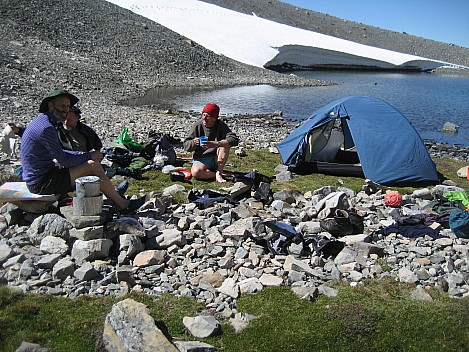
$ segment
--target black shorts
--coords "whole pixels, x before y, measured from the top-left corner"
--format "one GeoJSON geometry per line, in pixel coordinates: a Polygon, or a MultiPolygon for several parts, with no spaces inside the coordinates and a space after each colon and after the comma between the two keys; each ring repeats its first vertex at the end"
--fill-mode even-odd
{"type": "Polygon", "coordinates": [[[31,193],[38,194],[48,194],[46,195],[55,194],[63,194],[71,192],[75,189],[74,188],[71,183],[70,173],[68,168],[53,168],[41,181],[35,184],[31,185],[27,185],[28,189],[31,193]]]}

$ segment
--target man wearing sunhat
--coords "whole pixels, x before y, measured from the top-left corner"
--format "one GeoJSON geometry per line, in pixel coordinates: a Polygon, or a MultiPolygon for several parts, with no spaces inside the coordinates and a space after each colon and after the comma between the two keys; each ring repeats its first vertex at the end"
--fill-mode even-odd
{"type": "Polygon", "coordinates": [[[57,135],[56,128],[58,122],[65,119],[71,107],[77,103],[79,99],[60,87],[52,90],[46,98],[41,102],[39,110],[40,114],[34,118],[24,131],[21,144],[21,157],[23,169],[22,178],[26,183],[30,192],[38,194],[64,194],[73,191],[75,187],[75,180],[80,177],[93,175],[100,178],[100,187],[103,194],[114,203],[124,214],[133,212],[143,205],[145,198],[130,201],[120,196],[106,175],[100,163],[104,156],[100,151],[84,152],[63,150],[57,135]],[[58,162],[63,168],[57,167],[58,162]]]}
{"type": "MultiPolygon", "coordinates": [[[[66,150],[83,151],[100,150],[103,146],[102,142],[96,132],[90,127],[80,121],[81,117],[81,111],[79,107],[75,106],[71,106],[69,112],[68,112],[64,121],[58,123],[56,128],[62,148],[66,150]]],[[[7,124],[15,134],[21,137],[24,132],[24,127],[18,126],[15,123],[11,122],[7,124]]]]}
{"type": "Polygon", "coordinates": [[[223,121],[219,120],[219,108],[217,104],[209,103],[203,108],[201,119],[194,123],[187,137],[184,141],[184,148],[186,151],[193,152],[193,164],[191,168],[191,172],[193,177],[200,180],[205,180],[215,178],[217,182],[224,182],[223,173],[229,154],[231,147],[238,145],[239,141],[238,137],[223,121]]]}

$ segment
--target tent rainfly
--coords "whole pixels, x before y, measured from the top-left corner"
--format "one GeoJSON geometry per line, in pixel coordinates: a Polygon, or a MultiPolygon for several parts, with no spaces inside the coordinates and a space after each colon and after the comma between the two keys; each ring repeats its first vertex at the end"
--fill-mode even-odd
{"type": "Polygon", "coordinates": [[[277,147],[282,158],[283,163],[299,173],[314,172],[347,176],[363,176],[378,184],[387,185],[404,185],[439,182],[439,176],[435,166],[419,134],[404,115],[384,101],[369,96],[350,96],[332,102],[317,110],[302,124],[290,133],[277,147]]]}

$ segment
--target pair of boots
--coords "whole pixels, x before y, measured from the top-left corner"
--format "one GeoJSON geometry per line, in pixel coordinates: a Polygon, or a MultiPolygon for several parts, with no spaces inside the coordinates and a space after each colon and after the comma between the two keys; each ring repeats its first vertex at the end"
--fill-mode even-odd
{"type": "Polygon", "coordinates": [[[361,216],[354,212],[348,212],[344,210],[340,209],[336,209],[334,218],[327,218],[320,221],[320,226],[325,230],[335,237],[340,237],[354,234],[358,234],[363,233],[364,228],[363,219],[361,216]]]}

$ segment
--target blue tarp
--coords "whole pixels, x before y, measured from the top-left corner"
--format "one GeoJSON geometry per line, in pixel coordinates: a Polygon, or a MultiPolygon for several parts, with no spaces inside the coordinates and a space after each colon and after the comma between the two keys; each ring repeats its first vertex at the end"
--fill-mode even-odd
{"type": "Polygon", "coordinates": [[[277,147],[285,165],[292,166],[299,164],[304,158],[310,131],[336,118],[340,117],[345,139],[344,144],[347,149],[355,146],[365,177],[379,184],[391,184],[425,182],[436,182],[439,178],[436,168],[420,136],[404,115],[382,100],[366,96],[350,96],[332,102],[317,110],[301,125],[290,133],[277,147]]]}

